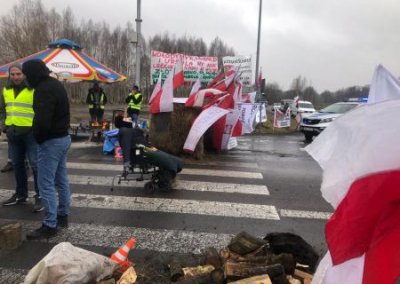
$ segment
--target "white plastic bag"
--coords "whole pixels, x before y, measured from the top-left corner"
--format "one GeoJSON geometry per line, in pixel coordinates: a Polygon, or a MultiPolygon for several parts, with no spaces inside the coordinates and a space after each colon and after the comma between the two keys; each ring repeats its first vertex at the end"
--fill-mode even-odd
{"type": "Polygon", "coordinates": [[[69,243],[64,242],[57,245],[38,263],[31,269],[25,279],[24,284],[49,284],[47,283],[58,284],[89,283],[98,282],[108,276],[111,275],[118,265],[110,259],[104,256],[76,247],[69,243]]]}

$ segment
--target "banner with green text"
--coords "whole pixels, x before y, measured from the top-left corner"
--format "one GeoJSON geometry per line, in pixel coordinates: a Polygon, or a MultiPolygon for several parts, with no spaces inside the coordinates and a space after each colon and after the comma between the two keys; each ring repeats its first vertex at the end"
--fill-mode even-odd
{"type": "Polygon", "coordinates": [[[151,51],[151,65],[150,74],[151,80],[153,84],[157,82],[160,71],[162,75],[162,80],[166,79],[171,69],[174,67],[177,60],[180,56],[182,58],[183,62],[184,77],[185,83],[195,82],[199,77],[202,82],[209,82],[217,75],[218,71],[218,57],[207,57],[191,56],[183,54],[177,53],[172,54],[156,51],[151,51]]]}

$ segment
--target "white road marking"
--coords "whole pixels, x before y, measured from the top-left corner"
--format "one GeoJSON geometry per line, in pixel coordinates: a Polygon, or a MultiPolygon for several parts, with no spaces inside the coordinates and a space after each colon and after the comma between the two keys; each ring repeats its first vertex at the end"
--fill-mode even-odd
{"type": "MultiPolygon", "coordinates": [[[[200,182],[202,181],[189,181],[178,179],[176,185],[173,186],[174,189],[179,190],[207,192],[237,193],[242,194],[269,195],[268,187],[264,185],[240,184],[228,183],[200,182]]],[[[68,175],[69,183],[75,185],[85,185],[108,186],[112,187],[113,176],[105,177],[107,176],[90,176],[72,175],[68,175]]],[[[143,187],[146,181],[142,182],[132,181],[121,181],[121,184],[117,184],[117,178],[115,181],[114,187],[122,187],[126,188],[139,187],[143,187]]],[[[32,176],[28,180],[33,181],[32,176]]]]}
{"type": "Polygon", "coordinates": [[[278,211],[281,217],[299,218],[312,219],[319,219],[328,220],[332,215],[332,213],[326,212],[310,211],[292,210],[288,210],[282,209],[278,211]]]}
{"type": "MultiPolygon", "coordinates": [[[[133,227],[118,226],[98,225],[82,223],[70,223],[68,229],[59,227],[59,233],[55,236],[48,239],[50,243],[70,242],[74,245],[97,246],[102,247],[117,248],[123,244],[132,237],[136,237],[136,243],[133,249],[133,255],[135,249],[157,251],[157,252],[188,253],[199,254],[208,247],[213,247],[221,249],[227,246],[234,235],[201,232],[197,232],[181,230],[153,229],[133,227]]],[[[6,220],[12,222],[21,222],[23,230],[23,238],[25,238],[26,233],[36,229],[41,226],[41,221],[11,220],[6,220]]],[[[36,242],[47,242],[47,239],[35,241],[36,242]]]]}
{"type": "MultiPolygon", "coordinates": [[[[157,212],[187,214],[193,214],[211,216],[217,216],[242,218],[278,220],[280,219],[275,206],[226,202],[220,202],[196,200],[138,197],[132,197],[109,195],[71,194],[71,207],[90,208],[120,210],[148,212],[157,212]]],[[[10,194],[10,190],[0,190],[0,198],[7,198],[10,194]]]]}
{"type": "Polygon", "coordinates": [[[202,161],[198,163],[191,161],[187,161],[184,163],[191,165],[211,166],[216,166],[233,167],[252,168],[258,168],[258,167],[257,163],[238,162],[226,161],[202,161]]]}
{"type": "MultiPolygon", "coordinates": [[[[180,174],[195,175],[213,176],[228,177],[247,178],[252,179],[261,179],[263,178],[261,173],[254,172],[232,171],[216,170],[200,169],[184,168],[180,174]]],[[[122,171],[122,165],[103,164],[87,163],[82,163],[68,162],[66,167],[70,169],[97,170],[120,171],[122,171]]]]}

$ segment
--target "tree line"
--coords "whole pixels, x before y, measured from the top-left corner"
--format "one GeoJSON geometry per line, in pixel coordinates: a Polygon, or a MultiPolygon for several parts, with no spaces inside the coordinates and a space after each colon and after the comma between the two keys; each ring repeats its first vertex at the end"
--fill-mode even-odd
{"type": "MultiPolygon", "coordinates": [[[[125,82],[103,86],[111,103],[123,103],[130,89],[134,83],[135,71],[136,46],[130,42],[135,31],[133,25],[128,22],[124,27],[118,26],[112,29],[106,22],[95,22],[90,19],[77,20],[72,10],[68,8],[59,13],[55,8],[47,9],[40,0],[20,0],[7,14],[0,17],[0,44],[2,48],[0,55],[0,64],[8,63],[37,52],[43,50],[48,43],[63,38],[69,39],[84,47],[85,53],[119,73],[123,74],[129,79],[125,82]]],[[[235,55],[234,49],[217,36],[208,44],[200,37],[185,35],[178,37],[165,31],[146,39],[142,34],[141,41],[141,73],[140,84],[145,100],[149,98],[153,87],[150,78],[150,54],[152,50],[170,53],[180,53],[197,56],[209,56],[218,57],[220,67],[222,64],[222,57],[235,55]]],[[[284,98],[293,98],[296,94],[303,100],[308,100],[318,104],[325,104],[341,100],[350,97],[355,97],[365,93],[368,87],[351,87],[333,92],[325,91],[319,95],[305,77],[299,76],[294,79],[290,89],[285,91],[276,82],[269,82],[265,87],[264,91],[266,98],[270,103],[279,101],[284,98]]],[[[71,103],[85,103],[87,91],[91,84],[85,83],[65,84],[70,97],[71,103]]],[[[190,87],[183,87],[179,92],[179,96],[187,94],[190,87]]]]}

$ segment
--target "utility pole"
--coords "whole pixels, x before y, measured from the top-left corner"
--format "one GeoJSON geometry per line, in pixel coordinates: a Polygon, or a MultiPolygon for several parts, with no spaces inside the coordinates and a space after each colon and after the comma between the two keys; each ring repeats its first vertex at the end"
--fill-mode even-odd
{"type": "Polygon", "coordinates": [[[141,58],[141,21],[142,23],[141,14],[141,0],[137,0],[137,18],[135,19],[136,23],[137,40],[136,47],[136,73],[135,84],[141,88],[140,84],[141,58]]]}
{"type": "Polygon", "coordinates": [[[261,26],[262,8],[262,0],[260,0],[259,5],[259,13],[258,30],[257,48],[256,61],[255,79],[255,86],[257,85],[259,68],[259,64],[260,46],[260,40],[261,26]]]}

